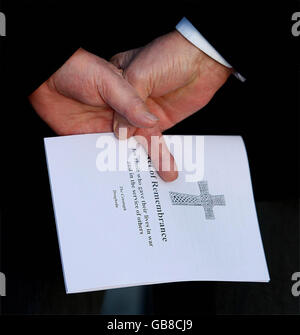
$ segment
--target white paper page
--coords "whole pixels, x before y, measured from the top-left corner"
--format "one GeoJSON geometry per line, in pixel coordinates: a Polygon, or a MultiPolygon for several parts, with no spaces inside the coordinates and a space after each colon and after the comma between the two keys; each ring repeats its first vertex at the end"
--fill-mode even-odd
{"type": "MultiPolygon", "coordinates": [[[[156,283],[182,281],[269,281],[269,277],[255,209],[247,157],[242,139],[235,136],[213,136],[197,137],[204,146],[196,148],[189,146],[182,150],[204,150],[203,163],[202,187],[208,186],[209,195],[221,195],[219,201],[226,203],[213,207],[214,220],[210,216],[209,208],[206,218],[203,199],[195,205],[190,204],[194,197],[179,196],[177,200],[173,197],[175,192],[197,196],[201,194],[198,182],[187,182],[186,177],[191,171],[180,171],[178,180],[168,184],[147,171],[131,174],[127,171],[100,172],[97,166],[101,165],[101,160],[96,161],[103,150],[99,148],[99,139],[103,136],[110,136],[112,141],[117,147],[118,143],[113,134],[89,134],[82,135],[48,138],[44,139],[60,249],[67,293],[71,293],[156,283]],[[180,203],[175,205],[172,200],[180,203]]],[[[146,154],[140,158],[147,162],[146,154]]]]}

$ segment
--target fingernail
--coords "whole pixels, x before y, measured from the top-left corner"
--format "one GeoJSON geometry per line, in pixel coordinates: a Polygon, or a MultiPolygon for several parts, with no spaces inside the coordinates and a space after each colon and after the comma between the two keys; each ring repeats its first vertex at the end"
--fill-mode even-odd
{"type": "Polygon", "coordinates": [[[120,122],[119,123],[118,128],[117,132],[118,130],[118,137],[120,140],[124,140],[128,138],[128,131],[129,131],[128,127],[124,125],[120,122]]]}
{"type": "Polygon", "coordinates": [[[159,120],[155,115],[148,112],[145,112],[144,114],[146,118],[153,122],[154,120],[155,122],[159,120]]]}
{"type": "Polygon", "coordinates": [[[117,120],[115,119],[114,118],[113,125],[113,131],[117,137],[118,133],[117,135],[117,129],[119,124],[117,120]]]}
{"type": "Polygon", "coordinates": [[[167,172],[160,171],[159,174],[164,181],[167,182],[171,182],[175,181],[178,177],[178,173],[177,171],[167,172]]]}

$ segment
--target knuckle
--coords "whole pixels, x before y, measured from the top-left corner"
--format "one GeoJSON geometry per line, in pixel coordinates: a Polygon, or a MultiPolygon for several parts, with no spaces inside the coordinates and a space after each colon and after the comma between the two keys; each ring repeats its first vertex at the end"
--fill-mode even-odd
{"type": "Polygon", "coordinates": [[[111,64],[112,63],[119,68],[122,68],[122,61],[124,58],[125,52],[120,52],[122,53],[119,53],[113,56],[110,60],[111,64]]]}
{"type": "Polygon", "coordinates": [[[134,86],[141,83],[145,81],[146,77],[144,72],[136,68],[130,67],[125,71],[125,78],[128,82],[134,86]]]}

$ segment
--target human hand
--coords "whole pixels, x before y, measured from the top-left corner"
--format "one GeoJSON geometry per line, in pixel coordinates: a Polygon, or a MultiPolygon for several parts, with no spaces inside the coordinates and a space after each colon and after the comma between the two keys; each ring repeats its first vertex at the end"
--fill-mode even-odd
{"type": "Polygon", "coordinates": [[[188,41],[179,32],[174,31],[155,40],[144,47],[117,54],[110,61],[124,71],[123,76],[137,91],[140,96],[146,103],[151,113],[156,115],[159,120],[152,128],[137,128],[117,113],[114,114],[114,132],[118,136],[120,129],[126,127],[128,136],[137,135],[143,136],[147,141],[147,145],[141,142],[146,148],[160,176],[166,181],[171,181],[177,178],[176,165],[163,140],[159,153],[151,151],[151,136],[162,136],[162,132],[204,107],[212,98],[217,91],[226,81],[232,71],[214,60],[201,51],[188,41]],[[164,161],[170,162],[168,171],[164,171],[164,161]]]}
{"type": "Polygon", "coordinates": [[[157,122],[157,118],[150,114],[146,105],[133,88],[122,76],[122,71],[117,69],[114,65],[82,49],[78,49],[66,63],[35,91],[30,95],[29,99],[32,105],[38,114],[54,131],[60,135],[66,135],[83,133],[106,132],[111,132],[113,128],[112,123],[114,111],[118,113],[131,123],[139,127],[147,127],[152,126],[157,122]]]}

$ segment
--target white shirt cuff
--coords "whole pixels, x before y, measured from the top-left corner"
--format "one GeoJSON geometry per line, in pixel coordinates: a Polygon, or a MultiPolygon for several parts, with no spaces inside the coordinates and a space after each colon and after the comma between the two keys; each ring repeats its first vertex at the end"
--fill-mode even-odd
{"type": "MultiPolygon", "coordinates": [[[[202,51],[209,56],[221,64],[229,68],[233,68],[219,53],[204,37],[192,24],[189,20],[184,17],[176,26],[176,30],[182,34],[185,38],[202,51]]],[[[235,71],[234,74],[240,81],[244,82],[246,79],[242,75],[235,71]]]]}

